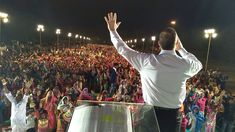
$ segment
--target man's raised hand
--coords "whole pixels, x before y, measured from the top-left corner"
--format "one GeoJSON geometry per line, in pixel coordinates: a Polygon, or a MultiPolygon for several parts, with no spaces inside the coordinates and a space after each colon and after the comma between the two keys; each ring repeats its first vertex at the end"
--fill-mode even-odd
{"type": "Polygon", "coordinates": [[[177,51],[183,48],[182,42],[181,41],[179,37],[178,38],[178,34],[176,34],[176,45],[175,50],[177,51]]]}
{"type": "Polygon", "coordinates": [[[110,12],[112,13],[108,13],[108,15],[104,17],[105,20],[107,24],[108,29],[111,31],[116,31],[119,26],[121,23],[122,22],[117,22],[117,15],[118,14],[114,13],[110,12]]]}

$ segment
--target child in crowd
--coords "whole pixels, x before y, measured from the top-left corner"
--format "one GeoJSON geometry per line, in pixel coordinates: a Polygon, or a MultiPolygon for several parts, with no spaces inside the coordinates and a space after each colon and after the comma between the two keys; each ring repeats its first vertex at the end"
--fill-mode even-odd
{"type": "Polygon", "coordinates": [[[38,127],[37,132],[49,132],[50,128],[49,130],[49,122],[47,114],[47,111],[43,110],[41,110],[40,113],[40,117],[38,121],[38,127]]]}
{"type": "Polygon", "coordinates": [[[36,131],[35,126],[36,128],[35,123],[35,118],[34,113],[34,109],[30,109],[27,111],[26,122],[27,128],[27,132],[35,132],[36,131]]]}

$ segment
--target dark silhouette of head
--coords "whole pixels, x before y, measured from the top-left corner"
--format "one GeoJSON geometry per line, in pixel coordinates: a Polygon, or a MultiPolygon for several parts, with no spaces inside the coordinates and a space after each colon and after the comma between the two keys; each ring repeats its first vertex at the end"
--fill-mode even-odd
{"type": "Polygon", "coordinates": [[[175,46],[176,36],[176,32],[174,28],[169,27],[165,29],[160,33],[158,43],[162,50],[174,50],[175,46]]]}

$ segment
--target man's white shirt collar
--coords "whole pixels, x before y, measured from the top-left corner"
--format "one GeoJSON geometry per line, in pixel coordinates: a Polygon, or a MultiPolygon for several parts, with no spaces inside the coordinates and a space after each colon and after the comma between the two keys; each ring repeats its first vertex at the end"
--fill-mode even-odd
{"type": "Polygon", "coordinates": [[[177,55],[175,51],[176,50],[161,50],[159,54],[160,55],[165,53],[175,55],[177,55]]]}

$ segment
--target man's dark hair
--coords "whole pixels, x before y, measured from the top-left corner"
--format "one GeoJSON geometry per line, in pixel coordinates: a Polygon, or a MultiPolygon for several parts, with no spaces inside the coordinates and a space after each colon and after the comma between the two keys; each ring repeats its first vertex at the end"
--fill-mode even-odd
{"type": "Polygon", "coordinates": [[[158,42],[162,49],[165,50],[173,50],[175,44],[176,32],[174,28],[169,27],[165,29],[160,33],[159,37],[159,41],[158,42]]]}

